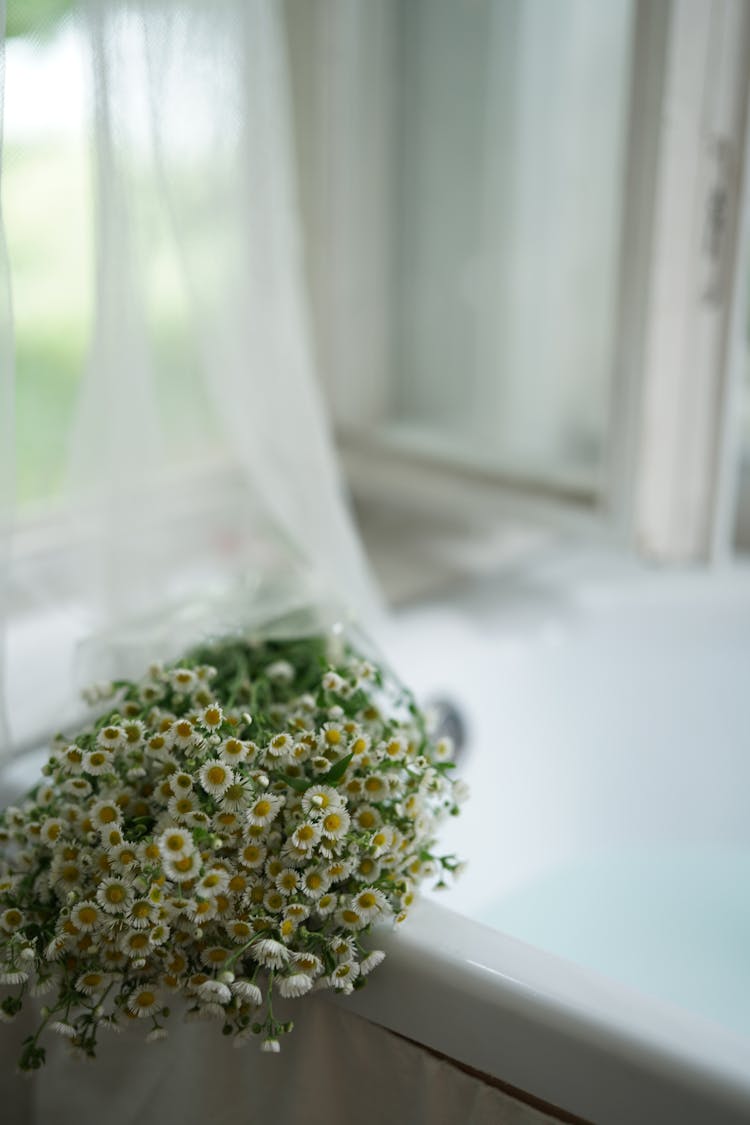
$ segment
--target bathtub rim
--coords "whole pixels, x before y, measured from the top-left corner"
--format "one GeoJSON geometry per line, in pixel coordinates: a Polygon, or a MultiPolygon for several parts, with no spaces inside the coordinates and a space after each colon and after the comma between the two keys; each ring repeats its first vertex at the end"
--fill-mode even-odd
{"type": "Polygon", "coordinates": [[[750,1041],[702,1018],[483,925],[430,900],[421,898],[402,927],[378,926],[371,941],[388,952],[386,962],[362,990],[341,1000],[358,1014],[545,1103],[589,1121],[628,1125],[634,1121],[680,1121],[682,1125],[739,1125],[750,1120],[750,1041]]]}

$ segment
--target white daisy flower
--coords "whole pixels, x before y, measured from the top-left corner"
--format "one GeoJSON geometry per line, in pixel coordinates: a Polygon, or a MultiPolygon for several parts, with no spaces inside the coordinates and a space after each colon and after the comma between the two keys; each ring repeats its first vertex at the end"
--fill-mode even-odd
{"type": "Polygon", "coordinates": [[[333,882],[339,882],[345,879],[351,875],[356,865],[356,860],[351,856],[348,858],[341,856],[337,856],[325,869],[326,873],[333,882]]]}
{"type": "Polygon", "coordinates": [[[98,734],[96,742],[98,747],[108,751],[122,749],[126,744],[126,738],[124,730],[119,725],[112,725],[104,727],[98,734]]]}
{"type": "MultiPolygon", "coordinates": [[[[332,809],[338,809],[344,806],[345,802],[340,793],[335,789],[329,786],[321,784],[316,784],[308,788],[302,799],[302,809],[309,815],[316,813],[324,813],[332,809]]],[[[330,768],[331,763],[326,759],[327,767],[330,768]]]]}
{"type": "Polygon", "coordinates": [[[291,735],[285,731],[272,737],[265,748],[265,756],[273,763],[279,763],[288,759],[291,755],[294,745],[294,741],[291,735]]]}
{"type": "Polygon", "coordinates": [[[246,821],[249,826],[265,827],[270,825],[284,804],[284,798],[270,794],[265,794],[254,803],[248,810],[246,816],[246,821]]]}
{"type": "Polygon", "coordinates": [[[168,1037],[168,1032],[166,1028],[160,1026],[151,1030],[146,1036],[145,1041],[148,1043],[152,1043],[164,1040],[168,1037]]]}
{"type": "Polygon", "coordinates": [[[276,981],[278,989],[281,995],[286,998],[296,998],[301,996],[310,991],[313,986],[313,981],[311,977],[304,973],[295,973],[279,978],[276,981]]]}
{"type": "Polygon", "coordinates": [[[238,834],[242,829],[242,822],[236,812],[220,809],[214,816],[212,820],[212,827],[220,834],[226,836],[230,836],[238,834]]]}
{"type": "Polygon", "coordinates": [[[238,857],[239,862],[245,867],[252,870],[262,867],[266,859],[267,853],[267,849],[264,844],[257,842],[250,842],[243,847],[240,851],[238,857]]]}
{"type": "Polygon", "coordinates": [[[93,805],[89,814],[91,821],[96,829],[101,830],[111,827],[118,826],[122,820],[122,814],[121,810],[115,801],[109,800],[100,800],[93,805]]]}
{"type": "Polygon", "coordinates": [[[198,995],[203,1000],[224,1005],[228,1004],[232,998],[232,993],[229,987],[225,984],[217,980],[211,979],[200,985],[198,989],[198,995]]]}
{"type": "Polygon", "coordinates": [[[156,912],[155,906],[147,899],[141,898],[132,902],[126,918],[127,923],[134,929],[146,929],[154,919],[156,912]]]}
{"type": "Polygon", "coordinates": [[[196,893],[201,896],[214,898],[227,889],[230,877],[227,871],[218,867],[213,867],[208,869],[199,881],[196,887],[196,893]]]}
{"type": "Polygon", "coordinates": [[[263,1002],[263,997],[260,989],[254,982],[243,979],[235,979],[230,986],[231,992],[242,1001],[259,1008],[263,1002]]]}
{"type": "Polygon", "coordinates": [[[100,907],[108,913],[123,913],[130,908],[130,904],[133,900],[133,886],[124,879],[119,879],[115,876],[110,876],[102,880],[97,891],[97,901],[100,907]]]}
{"type": "Polygon", "coordinates": [[[146,745],[149,752],[155,757],[161,760],[163,755],[169,754],[169,740],[165,733],[159,732],[149,738],[146,745]]]}
{"type": "Polygon", "coordinates": [[[354,930],[361,929],[366,923],[360,911],[350,904],[340,907],[336,914],[336,920],[337,924],[349,930],[354,930]]]}
{"type": "Polygon", "coordinates": [[[452,783],[452,795],[453,799],[458,806],[463,803],[470,797],[470,786],[462,779],[458,779],[452,783]]]}
{"type": "Polygon", "coordinates": [[[348,831],[350,826],[350,816],[344,807],[338,808],[328,808],[320,823],[322,835],[327,841],[337,841],[342,839],[348,831]]]}
{"type": "Polygon", "coordinates": [[[275,969],[283,967],[288,961],[290,956],[289,952],[283,944],[273,939],[260,939],[252,948],[253,957],[266,968],[275,969]]]}
{"type": "Polygon", "coordinates": [[[201,859],[195,851],[178,858],[163,859],[163,870],[168,879],[174,882],[187,882],[196,877],[200,873],[201,859]]]}
{"type": "Polygon", "coordinates": [[[167,806],[167,810],[171,818],[176,821],[181,822],[200,810],[199,800],[196,794],[190,792],[172,796],[168,801],[167,806]]]}
{"type": "Polygon", "coordinates": [[[192,774],[182,771],[178,771],[169,775],[168,784],[174,795],[179,796],[190,793],[193,789],[194,780],[192,774]]]}
{"type": "Polygon", "coordinates": [[[111,974],[104,973],[96,970],[92,970],[82,974],[76,979],[75,986],[76,990],[86,995],[91,996],[104,991],[112,980],[111,974]]]}
{"type": "Polygon", "coordinates": [[[0,984],[9,985],[13,985],[24,984],[29,980],[29,974],[22,970],[7,970],[0,973],[0,984]]]}
{"type": "Polygon", "coordinates": [[[85,874],[83,864],[77,859],[67,859],[57,854],[50,865],[50,878],[53,884],[57,884],[64,889],[68,891],[79,888],[85,874]]]}
{"type": "Polygon", "coordinates": [[[241,918],[231,918],[225,925],[226,931],[232,939],[239,944],[247,942],[253,936],[253,929],[249,922],[241,918]]]}
{"type": "Polygon", "coordinates": [[[63,833],[65,829],[64,821],[58,817],[51,817],[43,822],[40,833],[40,837],[41,841],[49,846],[54,845],[63,833]]]}
{"type": "Polygon", "coordinates": [[[250,753],[250,744],[235,737],[231,737],[224,740],[218,748],[218,756],[224,761],[231,765],[246,760],[250,753]]]}
{"type": "Polygon", "coordinates": [[[231,954],[230,950],[222,946],[213,946],[206,949],[201,952],[201,959],[204,964],[213,969],[218,969],[222,967],[231,954]]]}
{"type": "Polygon", "coordinates": [[[214,731],[220,728],[224,718],[221,706],[218,703],[214,702],[204,708],[200,715],[199,721],[204,728],[210,731],[214,731]]]}
{"type": "Polygon", "coordinates": [[[329,721],[323,725],[321,733],[321,746],[327,749],[332,749],[337,750],[343,748],[346,740],[346,736],[341,722],[329,721]]]}
{"type": "MultiPolygon", "coordinates": [[[[60,935],[52,939],[48,944],[45,950],[45,957],[47,961],[52,962],[57,960],[68,950],[70,942],[67,937],[60,935]]],[[[3,983],[2,974],[0,974],[0,983],[3,983]]]]}
{"type": "Polygon", "coordinates": [[[386,956],[384,951],[375,949],[371,951],[360,963],[360,975],[363,977],[367,975],[374,969],[383,962],[386,956]]]}
{"type": "Polygon", "coordinates": [[[49,1024],[50,1029],[65,1038],[74,1039],[78,1035],[76,1028],[72,1025],[64,1021],[54,1021],[49,1024]]]}
{"type": "Polygon", "coordinates": [[[407,755],[409,742],[404,738],[395,736],[389,739],[385,742],[379,745],[379,749],[383,757],[392,761],[402,761],[407,755]]]}
{"type": "Polygon", "coordinates": [[[329,889],[331,880],[321,868],[317,867],[307,868],[302,874],[301,883],[301,889],[304,894],[313,900],[318,899],[329,889]]]}
{"type": "Polygon", "coordinates": [[[297,925],[308,918],[310,914],[310,908],[302,903],[293,903],[284,908],[284,916],[285,920],[291,920],[297,925]]]}
{"type": "Polygon", "coordinates": [[[261,1051],[267,1053],[280,1053],[280,1044],[277,1038],[267,1038],[262,1041],[260,1048],[261,1051]]]}
{"type": "Polygon", "coordinates": [[[297,890],[300,882],[300,877],[298,872],[292,868],[283,868],[275,878],[275,885],[277,890],[283,895],[291,895],[297,890]]]}
{"type": "Polygon", "coordinates": [[[311,852],[321,839],[321,829],[319,825],[310,821],[305,821],[296,828],[292,834],[291,841],[294,847],[302,852],[311,852]]]}
{"type": "Polygon", "coordinates": [[[382,823],[382,815],[376,807],[370,804],[364,803],[357,808],[354,814],[354,820],[357,827],[363,830],[368,831],[377,829],[382,823]]]}
{"type": "Polygon", "coordinates": [[[120,871],[125,871],[133,868],[138,861],[138,853],[137,849],[134,845],[127,843],[120,843],[112,847],[109,847],[107,853],[111,865],[120,871]]]}
{"type": "Polygon", "coordinates": [[[78,745],[74,744],[70,744],[63,749],[60,756],[60,764],[63,772],[75,774],[80,773],[82,768],[84,753],[78,745]]]}
{"type": "Polygon", "coordinates": [[[368,799],[372,801],[383,801],[388,794],[388,784],[385,778],[380,774],[370,774],[364,779],[363,788],[368,799]]]}
{"type": "Polygon", "coordinates": [[[285,903],[285,899],[281,892],[273,888],[266,891],[263,898],[263,903],[267,910],[273,914],[279,913],[283,908],[285,903]]]}
{"type": "Polygon", "coordinates": [[[298,970],[314,978],[322,973],[323,964],[320,958],[315,954],[305,951],[305,952],[294,954],[293,959],[295,965],[298,970]]]}
{"type": "Polygon", "coordinates": [[[76,904],[71,911],[70,918],[73,924],[83,933],[87,933],[94,929],[97,924],[101,922],[102,918],[102,913],[98,904],[91,900],[83,900],[76,904]]]}
{"type": "Polygon", "coordinates": [[[157,992],[149,988],[137,989],[127,998],[127,1008],[131,1013],[140,1018],[146,1018],[154,1014],[160,1010],[160,1000],[157,992]]]}
{"type": "Polygon", "coordinates": [[[85,752],[82,768],[83,772],[93,776],[99,776],[112,771],[112,760],[109,752],[102,749],[85,752]]]}
{"type": "Polygon", "coordinates": [[[185,858],[193,853],[195,849],[191,833],[182,828],[173,827],[165,830],[155,839],[161,854],[164,858],[172,861],[185,858]]]}
{"type": "Polygon", "coordinates": [[[188,718],[184,717],[174,721],[168,731],[168,741],[171,746],[177,749],[185,749],[190,746],[196,739],[196,732],[193,724],[188,718]]]}
{"type": "Polygon", "coordinates": [[[228,764],[220,759],[216,758],[204,763],[199,772],[200,781],[203,788],[209,795],[218,798],[223,796],[226,791],[233,783],[235,779],[232,769],[228,764]]]}
{"type": "Polygon", "coordinates": [[[360,966],[355,960],[344,961],[337,965],[330,975],[329,979],[334,988],[346,992],[350,992],[360,972],[360,966]]]}
{"type": "Polygon", "coordinates": [[[285,660],[278,660],[266,666],[265,670],[265,674],[273,681],[284,683],[290,683],[294,677],[294,669],[291,663],[285,660]]]}
{"type": "Polygon", "coordinates": [[[196,688],[200,684],[195,672],[186,668],[174,668],[169,674],[169,681],[173,689],[180,694],[187,694],[196,688]]]}
{"type": "Polygon", "coordinates": [[[336,910],[338,903],[338,896],[331,892],[326,892],[320,896],[315,904],[315,912],[321,917],[326,917],[336,910]]]}
{"type": "Polygon", "coordinates": [[[128,930],[121,934],[118,939],[118,944],[120,951],[132,960],[138,960],[147,956],[150,950],[150,941],[148,933],[144,930],[128,930]]]}
{"type": "Polygon", "coordinates": [[[212,898],[196,899],[189,900],[186,912],[193,922],[200,925],[212,920],[217,916],[218,910],[216,900],[212,898]]]}
{"type": "Polygon", "coordinates": [[[238,813],[245,809],[252,796],[248,785],[241,778],[233,781],[225,790],[220,800],[221,808],[229,812],[238,813]]]}
{"type": "Polygon", "coordinates": [[[339,674],[331,670],[324,674],[321,681],[322,687],[327,691],[334,693],[340,692],[342,688],[346,687],[346,682],[339,674]]]}
{"type": "Polygon", "coordinates": [[[377,881],[380,875],[382,867],[381,860],[365,855],[358,863],[356,869],[356,875],[359,880],[369,884],[377,881]]]}
{"type": "Polygon", "coordinates": [[[369,885],[357,893],[352,900],[352,905],[359,911],[367,923],[376,919],[379,915],[388,911],[388,905],[385,895],[377,888],[369,885]]]}
{"type": "Polygon", "coordinates": [[[23,925],[26,919],[23,913],[16,908],[8,908],[0,916],[0,928],[7,933],[13,933],[23,925]]]}

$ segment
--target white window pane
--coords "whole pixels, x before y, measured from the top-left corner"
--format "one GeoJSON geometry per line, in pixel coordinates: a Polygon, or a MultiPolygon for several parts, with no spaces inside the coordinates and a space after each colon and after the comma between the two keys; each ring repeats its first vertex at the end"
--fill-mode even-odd
{"type": "Polygon", "coordinates": [[[398,5],[393,307],[395,356],[388,433],[400,442],[465,464],[535,480],[597,491],[601,479],[610,405],[633,17],[633,0],[573,0],[557,5],[542,0],[415,0],[398,5]]]}

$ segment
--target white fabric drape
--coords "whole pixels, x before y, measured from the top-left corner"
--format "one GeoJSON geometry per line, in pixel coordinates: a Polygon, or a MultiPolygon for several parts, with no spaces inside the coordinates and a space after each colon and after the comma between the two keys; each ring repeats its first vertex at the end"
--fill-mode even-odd
{"type": "MultiPolygon", "coordinates": [[[[207,632],[262,621],[305,603],[337,607],[326,612],[373,622],[379,602],[347,507],[317,382],[306,308],[283,9],[275,0],[163,0],[81,0],[74,17],[89,48],[91,64],[91,122],[95,199],[96,290],[90,355],[72,430],[67,506],[75,543],[66,587],[88,622],[78,679],[136,673],[146,660],[173,656],[207,632]]],[[[12,393],[10,368],[5,366],[0,396],[12,393]]],[[[9,355],[8,329],[0,339],[9,355]]],[[[3,464],[4,488],[12,477],[3,464]]]]}
{"type": "MultiPolygon", "coordinates": [[[[14,380],[12,316],[8,263],[3,221],[2,198],[0,193],[0,756],[8,749],[10,741],[5,702],[5,672],[6,652],[4,623],[9,610],[8,602],[11,531],[15,479],[14,438],[14,380]]],[[[2,180],[2,151],[5,62],[4,41],[6,10],[5,0],[0,0],[0,184],[2,180]]]]}

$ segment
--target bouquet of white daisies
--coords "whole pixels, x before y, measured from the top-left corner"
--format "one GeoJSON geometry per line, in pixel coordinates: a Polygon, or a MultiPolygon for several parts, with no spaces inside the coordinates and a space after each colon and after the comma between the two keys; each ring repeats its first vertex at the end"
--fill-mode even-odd
{"type": "Polygon", "coordinates": [[[48,1029],[68,1038],[75,1053],[94,1057],[99,1029],[119,1030],[126,1021],[144,1021],[150,1040],[165,1037],[170,993],[181,997],[189,1019],[216,1019],[237,1046],[258,1035],[263,1050],[275,1051],[291,1024],[274,1016],[273,996],[298,997],[320,987],[351,993],[385,957],[362,940],[376,921],[405,919],[419,881],[456,874],[456,859],[435,854],[436,829],[443,816],[457,813],[464,791],[452,777],[451,747],[446,739],[435,740],[411,695],[390,675],[333,634],[290,640],[256,641],[234,636],[196,649],[174,666],[153,666],[139,682],[120,681],[94,689],[104,715],[74,737],[56,737],[41,782],[22,804],[0,813],[0,987],[0,1019],[14,1020],[29,996],[45,996],[39,1028],[22,1043],[20,1069],[35,1070],[45,1062],[42,1034],[48,1029]]]}

